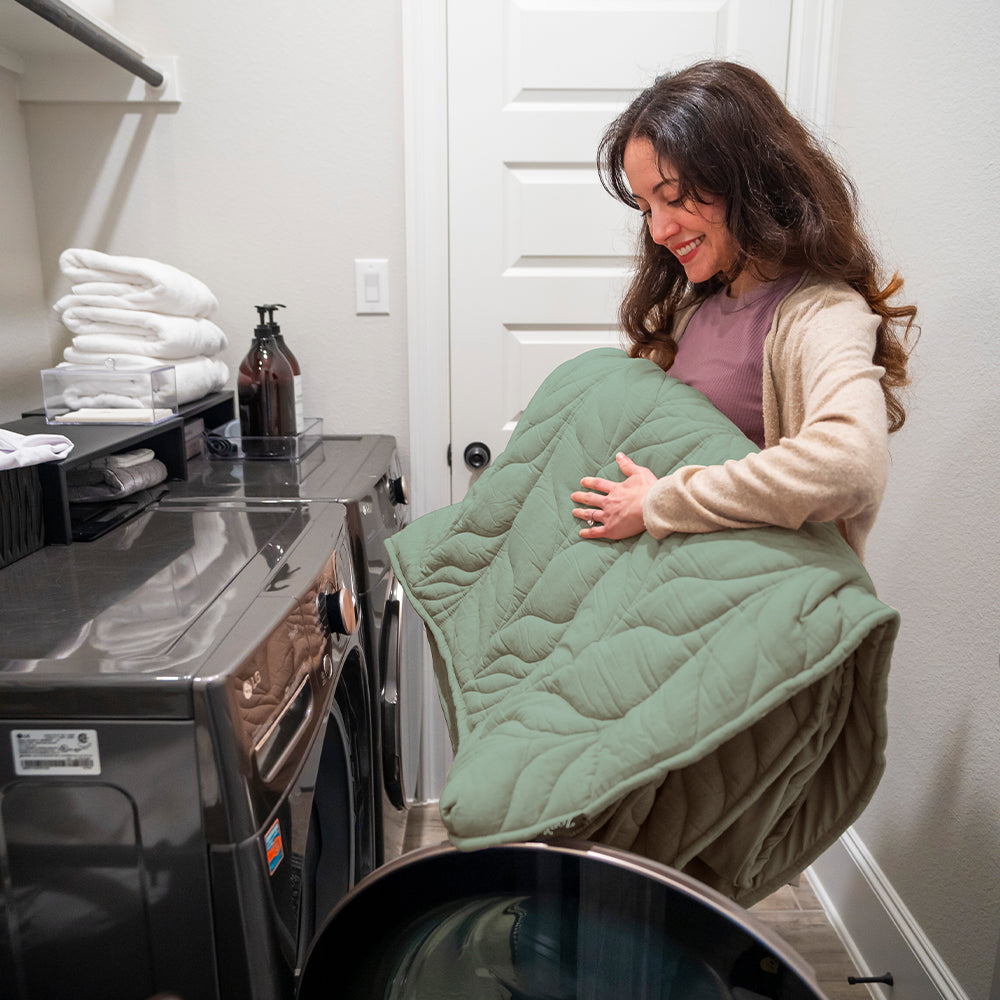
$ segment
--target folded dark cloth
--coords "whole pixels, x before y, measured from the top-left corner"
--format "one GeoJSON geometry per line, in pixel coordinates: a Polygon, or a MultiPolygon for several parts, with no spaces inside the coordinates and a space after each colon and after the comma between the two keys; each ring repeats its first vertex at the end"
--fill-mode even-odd
{"type": "Polygon", "coordinates": [[[125,467],[109,467],[87,466],[73,471],[68,477],[67,498],[72,502],[99,502],[125,497],[163,482],[167,477],[167,469],[162,462],[154,458],[136,465],[125,467]]]}

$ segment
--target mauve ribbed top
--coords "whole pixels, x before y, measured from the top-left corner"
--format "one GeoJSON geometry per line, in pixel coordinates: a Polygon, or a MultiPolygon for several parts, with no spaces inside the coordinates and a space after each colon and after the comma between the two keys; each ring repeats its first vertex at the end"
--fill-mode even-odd
{"type": "Polygon", "coordinates": [[[730,298],[724,288],[709,298],[698,308],[682,334],[675,359],[669,371],[670,375],[700,391],[749,438],[763,448],[764,442],[762,383],[763,345],[779,302],[795,285],[801,275],[796,272],[756,288],[736,298],[730,298]]]}

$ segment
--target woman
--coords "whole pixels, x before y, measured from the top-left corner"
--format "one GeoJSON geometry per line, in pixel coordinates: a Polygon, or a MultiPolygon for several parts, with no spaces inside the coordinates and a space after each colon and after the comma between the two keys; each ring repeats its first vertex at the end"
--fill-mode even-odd
{"type": "Polygon", "coordinates": [[[623,202],[641,211],[645,220],[636,273],[619,312],[632,355],[650,359],[682,381],[697,388],[764,450],[720,466],[681,468],[663,479],[619,454],[623,483],[588,476],[572,496],[575,516],[587,522],[581,537],[619,540],[648,530],[653,536],[772,525],[796,528],[806,521],[833,521],[860,557],[884,491],[888,463],[887,434],[900,428],[906,416],[897,391],[908,383],[906,341],[917,309],[887,302],[903,285],[898,273],[883,285],[876,257],[860,229],[854,186],[760,75],[738,64],[710,60],[658,79],[606,130],[598,154],[604,186],[623,202]]]}

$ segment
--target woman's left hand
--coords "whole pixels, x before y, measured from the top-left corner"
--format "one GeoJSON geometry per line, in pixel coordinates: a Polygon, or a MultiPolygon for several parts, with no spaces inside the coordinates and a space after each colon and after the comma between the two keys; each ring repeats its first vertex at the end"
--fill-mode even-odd
{"type": "Polygon", "coordinates": [[[579,533],[581,537],[614,540],[626,538],[642,533],[645,529],[642,513],[644,498],[657,479],[649,469],[636,464],[622,452],[615,456],[619,467],[626,477],[622,483],[593,477],[582,478],[581,485],[585,490],[572,493],[571,499],[582,506],[573,510],[573,515],[588,523],[579,533]]]}

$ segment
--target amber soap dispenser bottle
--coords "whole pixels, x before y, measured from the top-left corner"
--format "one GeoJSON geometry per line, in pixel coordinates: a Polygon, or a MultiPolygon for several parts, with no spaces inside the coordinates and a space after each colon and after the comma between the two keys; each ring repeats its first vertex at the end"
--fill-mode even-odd
{"type": "Polygon", "coordinates": [[[238,407],[244,454],[249,457],[282,457],[291,454],[293,441],[288,440],[296,435],[296,379],[291,363],[277,341],[273,319],[274,305],[256,306],[260,321],[254,331],[254,340],[246,356],[240,364],[237,382],[238,407]]]}
{"type": "Polygon", "coordinates": [[[280,331],[280,327],[273,317],[274,309],[285,308],[281,303],[265,307],[269,315],[269,324],[274,334],[278,348],[286,357],[291,367],[293,376],[295,407],[295,434],[303,433],[305,423],[304,416],[301,367],[295,355],[285,341],[280,331]]]}

